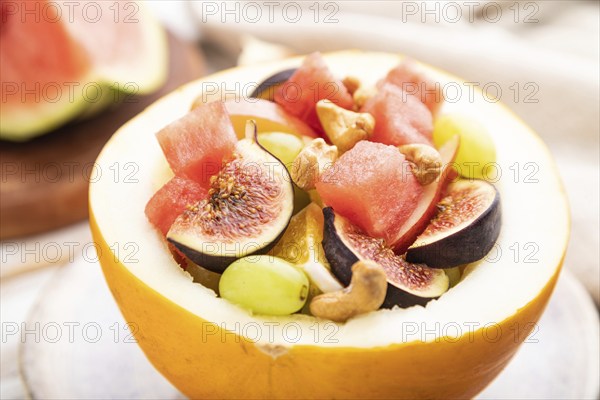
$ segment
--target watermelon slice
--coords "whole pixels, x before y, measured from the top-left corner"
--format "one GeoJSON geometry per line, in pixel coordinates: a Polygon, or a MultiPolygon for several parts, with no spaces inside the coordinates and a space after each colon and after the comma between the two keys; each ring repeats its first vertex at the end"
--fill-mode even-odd
{"type": "Polygon", "coordinates": [[[315,186],[324,203],[365,231],[371,236],[391,241],[396,238],[395,234],[415,210],[425,190],[416,180],[405,157],[395,147],[368,141],[361,141],[342,155],[335,164],[324,173],[315,186]]]}
{"type": "Polygon", "coordinates": [[[220,170],[223,158],[232,153],[237,142],[237,138],[225,106],[223,102],[212,102],[195,108],[178,120],[170,124],[157,133],[157,138],[171,168],[176,175],[189,178],[208,188],[209,178],[220,170]]]}
{"type": "Polygon", "coordinates": [[[457,174],[453,166],[459,145],[459,136],[454,136],[443,145],[439,150],[442,161],[442,170],[440,175],[436,181],[426,186],[424,191],[412,213],[409,218],[405,220],[402,226],[390,235],[392,237],[388,243],[394,249],[396,253],[401,254],[405,253],[408,248],[426,228],[436,212],[436,207],[443,195],[449,182],[456,178],[457,174]]]}
{"type": "Polygon", "coordinates": [[[371,140],[377,142],[397,146],[414,143],[432,144],[433,119],[430,111],[416,96],[409,94],[395,85],[389,84],[383,84],[379,89],[376,95],[369,99],[361,108],[361,112],[366,112],[372,114],[376,121],[374,131],[371,140]]]}
{"type": "Polygon", "coordinates": [[[341,81],[334,76],[325,63],[320,53],[313,53],[305,58],[299,69],[283,84],[277,89],[274,96],[275,102],[281,105],[285,110],[301,119],[318,132],[323,132],[316,111],[316,104],[319,100],[328,99],[340,106],[347,109],[351,109],[353,105],[353,98],[341,81]]]}
{"type": "Polygon", "coordinates": [[[177,217],[185,210],[187,206],[195,204],[207,195],[207,190],[199,184],[191,180],[181,177],[175,176],[153,195],[147,204],[145,210],[146,215],[150,222],[164,235],[166,234],[177,217]]]}
{"type": "Polygon", "coordinates": [[[408,60],[389,71],[385,79],[380,82],[377,86],[381,87],[387,83],[396,85],[407,93],[413,95],[418,98],[421,102],[425,104],[432,114],[435,115],[441,106],[444,100],[441,84],[430,80],[418,70],[416,63],[412,60],[408,60]]]}
{"type": "Polygon", "coordinates": [[[47,132],[74,118],[89,115],[123,98],[117,93],[143,94],[152,92],[161,86],[166,78],[167,60],[166,37],[164,31],[140,3],[131,2],[129,8],[136,10],[135,15],[125,12],[124,5],[118,2],[90,2],[92,11],[88,13],[81,11],[88,4],[74,3],[75,9],[70,11],[62,2],[37,0],[25,2],[1,1],[0,68],[0,77],[2,92],[0,139],[22,141],[47,132]],[[119,18],[115,18],[116,9],[120,10],[119,18]],[[24,10],[35,10],[28,14],[24,10]]]}

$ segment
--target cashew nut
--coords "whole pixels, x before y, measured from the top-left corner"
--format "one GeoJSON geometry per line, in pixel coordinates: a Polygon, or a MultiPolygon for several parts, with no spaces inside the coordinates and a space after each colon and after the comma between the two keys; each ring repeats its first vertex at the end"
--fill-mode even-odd
{"type": "Polygon", "coordinates": [[[361,84],[360,80],[357,78],[352,76],[348,76],[342,80],[342,82],[345,87],[352,96],[359,88],[360,88],[361,84]]]}
{"type": "Polygon", "coordinates": [[[296,185],[304,190],[308,191],[315,188],[315,184],[322,173],[335,162],[338,156],[338,150],[336,146],[328,146],[322,138],[312,140],[307,146],[305,146],[295,159],[292,165],[291,174],[292,179],[296,185]]]}
{"type": "Polygon", "coordinates": [[[385,272],[381,266],[372,261],[358,261],[352,267],[352,278],[349,286],[341,290],[319,295],[313,298],[310,304],[310,311],[315,316],[339,322],[343,322],[355,316],[365,313],[377,310],[382,305],[386,295],[387,285],[387,281],[385,272]]]}
{"type": "Polygon", "coordinates": [[[361,86],[353,93],[354,105],[354,109],[359,110],[366,102],[368,100],[372,97],[377,93],[377,88],[370,86],[361,86]]]}
{"type": "Polygon", "coordinates": [[[316,108],[317,114],[326,134],[333,144],[337,146],[342,153],[351,149],[358,141],[368,139],[371,135],[373,131],[375,123],[373,116],[367,113],[358,113],[341,108],[329,100],[322,100],[317,103],[316,108]]]}
{"type": "Polygon", "coordinates": [[[409,144],[407,145],[399,146],[398,148],[405,156],[408,162],[410,163],[412,172],[419,183],[424,186],[434,182],[441,172],[442,161],[439,152],[433,147],[423,144],[409,144]]]}

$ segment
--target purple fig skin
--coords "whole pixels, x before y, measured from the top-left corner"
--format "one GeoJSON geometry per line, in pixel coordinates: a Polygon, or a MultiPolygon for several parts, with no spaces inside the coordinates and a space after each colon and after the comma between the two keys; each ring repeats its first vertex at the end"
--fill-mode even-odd
{"type": "MultiPolygon", "coordinates": [[[[191,261],[200,266],[213,272],[219,273],[223,273],[228,266],[241,257],[229,256],[225,256],[221,255],[217,256],[204,253],[171,239],[166,239],[171,243],[191,261]]],[[[245,255],[243,257],[255,255],[267,254],[283,236],[285,229],[283,229],[277,238],[264,244],[265,245],[256,251],[245,255]]]]}
{"type": "Polygon", "coordinates": [[[489,185],[495,193],[488,205],[465,227],[456,231],[451,228],[444,237],[432,242],[419,243],[419,238],[407,251],[405,260],[415,263],[424,263],[433,268],[450,268],[480,260],[492,249],[500,234],[502,216],[500,200],[500,195],[494,186],[484,181],[475,180],[468,183],[474,185],[489,185]]]}
{"type": "MultiPolygon", "coordinates": [[[[259,84],[250,95],[250,98],[261,98],[263,93],[269,90],[275,86],[286,81],[297,71],[296,67],[291,69],[283,70],[269,77],[259,84]]],[[[273,96],[269,96],[270,99],[273,96]]]]}

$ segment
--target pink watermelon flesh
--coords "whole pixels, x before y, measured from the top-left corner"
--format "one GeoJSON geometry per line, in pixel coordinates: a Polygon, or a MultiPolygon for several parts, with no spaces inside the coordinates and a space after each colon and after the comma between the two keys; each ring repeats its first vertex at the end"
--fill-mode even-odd
{"type": "Polygon", "coordinates": [[[63,21],[57,13],[57,7],[49,7],[45,1],[37,2],[14,2],[2,1],[0,5],[2,24],[0,28],[0,79],[3,93],[2,106],[2,114],[9,113],[16,109],[29,108],[43,108],[46,104],[45,98],[55,101],[65,100],[61,97],[56,100],[54,97],[67,90],[63,83],[75,83],[90,70],[91,61],[86,51],[70,36],[65,25],[56,21],[63,21]],[[22,8],[26,7],[32,10],[45,10],[45,16],[40,18],[39,13],[24,14],[22,8]]]}
{"type": "Polygon", "coordinates": [[[420,234],[424,231],[435,214],[437,205],[441,198],[449,182],[456,177],[456,172],[452,165],[454,161],[459,144],[459,137],[455,136],[444,144],[439,150],[442,161],[442,172],[436,181],[426,186],[423,191],[418,203],[404,223],[394,231],[388,243],[394,250],[398,254],[403,254],[414,242],[420,234]]]}
{"type": "Polygon", "coordinates": [[[147,204],[145,210],[146,215],[149,221],[164,235],[166,234],[177,217],[185,210],[188,205],[192,205],[196,203],[207,196],[207,190],[199,184],[191,180],[181,177],[175,176],[153,195],[147,204]]]}
{"type": "MultiPolygon", "coordinates": [[[[154,21],[147,21],[151,17],[145,13],[139,12],[138,7],[133,12],[133,3],[109,1],[97,1],[91,9],[98,12],[98,17],[91,16],[92,10],[87,16],[85,11],[73,12],[72,22],[65,25],[71,36],[77,40],[89,54],[95,69],[103,71],[119,70],[132,71],[144,71],[149,68],[147,64],[148,60],[144,55],[153,53],[152,46],[158,45],[144,36],[144,26],[149,23],[153,25],[154,21]]],[[[136,75],[132,73],[130,82],[121,82],[122,86],[129,85],[127,89],[132,90],[133,86],[137,85],[136,75]]]]}
{"type": "Polygon", "coordinates": [[[387,83],[397,86],[409,94],[411,94],[418,98],[421,102],[425,104],[432,114],[435,115],[441,106],[444,100],[441,84],[430,80],[418,70],[414,62],[409,60],[390,70],[385,79],[380,82],[378,86],[380,87],[387,83]]]}
{"type": "Polygon", "coordinates": [[[315,186],[324,203],[365,231],[372,237],[382,238],[387,241],[395,239],[396,233],[414,211],[423,193],[423,188],[414,177],[404,156],[395,147],[367,141],[361,141],[350,150],[342,155],[337,162],[322,175],[315,186]]]}
{"type": "Polygon", "coordinates": [[[341,81],[334,76],[319,53],[313,53],[305,58],[303,63],[289,79],[277,89],[274,95],[274,100],[290,113],[301,119],[318,132],[323,132],[316,111],[316,104],[319,100],[328,99],[340,106],[347,109],[351,109],[353,105],[353,98],[341,81]]]}
{"type": "Polygon", "coordinates": [[[176,175],[189,178],[199,183],[204,187],[208,187],[209,178],[220,170],[223,158],[228,156],[232,153],[237,142],[237,137],[223,102],[213,102],[195,108],[178,120],[170,124],[157,133],[157,138],[170,166],[176,175]]]}
{"type": "Polygon", "coordinates": [[[361,112],[369,112],[375,119],[375,129],[370,140],[390,145],[398,146],[406,144],[417,143],[432,145],[433,118],[430,111],[418,98],[405,92],[397,86],[389,84],[384,84],[379,89],[378,93],[367,101],[362,107],[361,112]]]}

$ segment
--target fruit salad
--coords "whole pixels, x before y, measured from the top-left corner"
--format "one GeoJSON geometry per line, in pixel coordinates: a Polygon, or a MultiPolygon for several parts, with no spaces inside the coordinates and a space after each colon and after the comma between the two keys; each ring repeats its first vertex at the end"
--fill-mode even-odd
{"type": "Polygon", "coordinates": [[[97,159],[95,169],[106,172],[127,162],[140,167],[134,183],[108,174],[90,184],[90,225],[105,279],[140,346],[153,365],[188,398],[473,398],[503,370],[529,334],[536,339],[537,325],[559,276],[569,237],[568,203],[552,157],[540,138],[505,107],[479,96],[443,101],[441,88],[464,81],[398,54],[351,50],[236,68],[194,81],[158,101],[118,130],[97,159]],[[533,163],[538,171],[526,181],[515,173],[533,163]]]}
{"type": "Polygon", "coordinates": [[[334,76],[319,53],[308,55],[298,68],[281,71],[259,84],[250,99],[207,102],[199,98],[187,114],[159,131],[156,137],[174,176],[155,193],[145,206],[146,217],[168,244],[173,256],[198,282],[215,290],[221,297],[256,314],[279,315],[302,313],[339,322],[383,308],[423,306],[458,284],[464,267],[485,257],[499,237],[501,224],[500,194],[487,179],[487,171],[497,161],[493,142],[475,116],[444,113],[442,91],[411,61],[404,61],[371,86],[352,76],[334,76]],[[257,133],[264,119],[277,122],[282,130],[257,133]]]}

